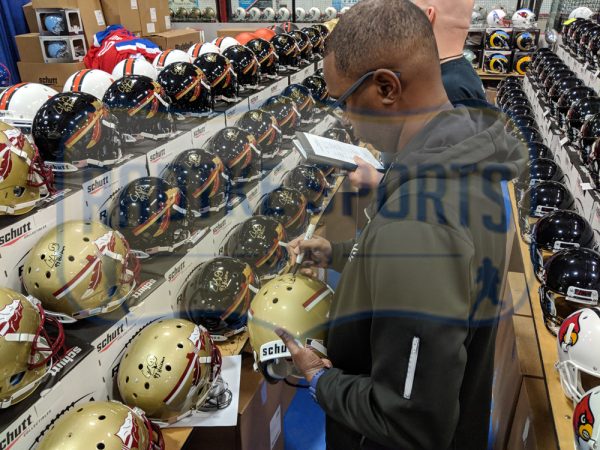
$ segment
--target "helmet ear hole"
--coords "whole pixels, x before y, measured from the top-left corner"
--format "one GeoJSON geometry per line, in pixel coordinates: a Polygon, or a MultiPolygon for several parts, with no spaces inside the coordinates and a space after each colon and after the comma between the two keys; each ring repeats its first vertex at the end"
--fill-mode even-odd
{"type": "MultiPolygon", "coordinates": [[[[15,186],[13,190],[13,193],[15,197],[21,197],[25,192],[26,191],[24,187],[20,186],[15,186]]],[[[6,196],[9,194],[5,194],[6,196]]]]}

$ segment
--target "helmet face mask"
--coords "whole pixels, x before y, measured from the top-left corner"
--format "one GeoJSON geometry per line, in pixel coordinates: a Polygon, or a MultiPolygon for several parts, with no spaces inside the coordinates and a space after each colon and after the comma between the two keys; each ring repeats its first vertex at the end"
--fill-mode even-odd
{"type": "Polygon", "coordinates": [[[298,71],[300,63],[300,49],[295,39],[290,35],[286,33],[281,33],[273,37],[271,41],[278,56],[279,62],[279,68],[281,72],[298,71]]]}

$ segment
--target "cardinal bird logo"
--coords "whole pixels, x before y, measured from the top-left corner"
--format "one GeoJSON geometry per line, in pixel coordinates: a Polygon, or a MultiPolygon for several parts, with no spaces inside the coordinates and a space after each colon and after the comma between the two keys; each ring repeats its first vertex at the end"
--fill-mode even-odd
{"type": "Polygon", "coordinates": [[[577,342],[579,338],[580,328],[580,319],[582,311],[571,316],[564,321],[559,331],[558,337],[562,350],[566,352],[570,346],[574,346],[577,342]]]}
{"type": "Polygon", "coordinates": [[[0,181],[5,179],[9,176],[12,169],[11,148],[5,144],[0,143],[0,181]]]}
{"type": "Polygon", "coordinates": [[[133,416],[133,412],[128,412],[127,417],[116,434],[116,436],[120,438],[123,444],[122,450],[140,449],[140,430],[138,425],[133,416]]]}
{"type": "Polygon", "coordinates": [[[11,303],[6,305],[5,307],[0,310],[0,337],[4,337],[8,334],[13,334],[18,330],[23,314],[23,305],[18,299],[14,299],[11,303]]]}
{"type": "Polygon", "coordinates": [[[573,423],[575,434],[578,440],[582,440],[586,442],[590,441],[592,435],[594,423],[595,420],[590,407],[591,394],[587,394],[576,406],[573,416],[573,423]]]}

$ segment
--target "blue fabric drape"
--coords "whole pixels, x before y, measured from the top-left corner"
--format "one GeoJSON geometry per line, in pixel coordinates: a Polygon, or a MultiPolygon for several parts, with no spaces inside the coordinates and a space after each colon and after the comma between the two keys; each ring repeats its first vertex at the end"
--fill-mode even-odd
{"type": "Polygon", "coordinates": [[[20,81],[17,65],[16,63],[19,58],[14,37],[19,34],[23,34],[29,32],[22,8],[22,6],[31,0],[0,0],[0,63],[4,64],[9,70],[11,75],[11,83],[13,84],[20,81]]]}

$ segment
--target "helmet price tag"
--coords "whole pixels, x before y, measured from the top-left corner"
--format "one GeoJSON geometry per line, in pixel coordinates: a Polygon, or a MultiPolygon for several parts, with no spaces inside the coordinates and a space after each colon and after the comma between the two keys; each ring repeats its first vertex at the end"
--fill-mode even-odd
{"type": "Polygon", "coordinates": [[[574,286],[570,286],[567,291],[567,299],[574,302],[593,306],[598,305],[598,291],[579,288],[574,286]]]}

